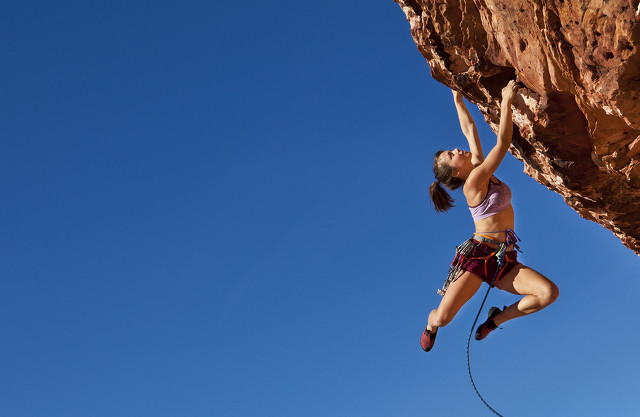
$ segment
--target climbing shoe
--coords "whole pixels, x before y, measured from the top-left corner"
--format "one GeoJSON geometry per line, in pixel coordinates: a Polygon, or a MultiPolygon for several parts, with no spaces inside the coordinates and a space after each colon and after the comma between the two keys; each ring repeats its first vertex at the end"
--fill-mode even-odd
{"type": "Polygon", "coordinates": [[[502,311],[497,307],[491,307],[488,313],[488,319],[478,327],[475,336],[475,340],[481,340],[487,337],[489,333],[497,328],[497,327],[493,321],[493,318],[498,315],[502,311]]]}
{"type": "Polygon", "coordinates": [[[421,337],[421,339],[420,343],[422,348],[425,352],[429,352],[432,348],[434,346],[437,333],[437,327],[436,330],[432,333],[428,332],[428,331],[426,327],[421,337]]]}

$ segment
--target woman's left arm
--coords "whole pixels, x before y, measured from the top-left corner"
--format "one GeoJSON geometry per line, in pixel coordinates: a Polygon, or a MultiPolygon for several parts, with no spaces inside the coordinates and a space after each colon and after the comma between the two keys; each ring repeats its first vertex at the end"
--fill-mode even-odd
{"type": "Polygon", "coordinates": [[[477,129],[472,117],[465,104],[461,93],[455,90],[452,90],[455,104],[459,119],[461,128],[463,133],[467,139],[472,157],[472,162],[474,165],[478,165],[484,161],[484,156],[477,129]]]}

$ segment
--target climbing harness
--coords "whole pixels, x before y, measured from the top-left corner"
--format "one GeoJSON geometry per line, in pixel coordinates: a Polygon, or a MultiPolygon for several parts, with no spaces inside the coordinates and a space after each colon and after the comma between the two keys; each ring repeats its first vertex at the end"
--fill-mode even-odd
{"type": "MultiPolygon", "coordinates": [[[[485,276],[487,276],[487,261],[496,255],[499,260],[501,256],[504,261],[504,255],[508,247],[513,246],[513,248],[519,251],[519,247],[516,243],[520,240],[512,229],[508,229],[505,231],[497,231],[474,233],[472,237],[464,242],[456,248],[456,254],[450,266],[447,277],[444,282],[443,286],[436,291],[439,295],[444,296],[450,284],[457,279],[462,271],[462,266],[466,261],[471,259],[484,260],[484,264],[485,276]],[[499,246],[494,251],[487,255],[482,257],[471,257],[469,256],[473,249],[477,246],[478,242],[485,242],[499,246]],[[487,236],[488,233],[506,233],[506,242],[499,241],[490,236],[487,236]]],[[[499,277],[507,264],[503,262],[503,264],[499,265],[491,286],[497,277],[499,277]]]]}
{"type": "MultiPolygon", "coordinates": [[[[501,245],[489,256],[496,256],[498,266],[490,282],[489,288],[488,288],[472,326],[468,337],[466,350],[467,356],[467,364],[469,376],[473,387],[476,393],[481,400],[496,416],[504,417],[494,409],[487,403],[479,392],[472,377],[470,366],[470,340],[489,293],[495,282],[504,268],[505,263],[505,254],[508,247],[512,245],[516,250],[520,251],[517,241],[520,240],[512,229],[508,229],[505,231],[506,235],[506,242],[501,242],[494,239],[481,233],[474,233],[474,236],[479,236],[475,239],[478,240],[501,245]]],[[[483,232],[486,233],[501,233],[499,232],[483,232]]]]}

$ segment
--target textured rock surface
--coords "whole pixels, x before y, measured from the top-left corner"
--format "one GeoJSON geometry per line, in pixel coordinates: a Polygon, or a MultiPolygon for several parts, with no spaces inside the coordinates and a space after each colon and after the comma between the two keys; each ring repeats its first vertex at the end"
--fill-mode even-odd
{"type": "Polygon", "coordinates": [[[461,92],[482,111],[494,131],[498,129],[501,89],[508,80],[517,77],[524,86],[514,104],[514,134],[511,152],[525,164],[525,172],[542,184],[564,196],[566,202],[584,218],[597,222],[613,232],[628,247],[640,255],[640,53],[640,0],[578,0],[396,0],[407,16],[417,48],[427,60],[434,79],[461,92]]]}

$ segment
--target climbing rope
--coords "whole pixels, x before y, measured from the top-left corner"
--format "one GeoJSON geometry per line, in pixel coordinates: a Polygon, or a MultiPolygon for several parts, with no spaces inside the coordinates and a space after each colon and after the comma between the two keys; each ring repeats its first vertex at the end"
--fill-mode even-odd
{"type": "Polygon", "coordinates": [[[501,273],[505,264],[506,250],[511,246],[516,250],[520,251],[519,247],[517,243],[520,240],[512,229],[508,229],[504,231],[496,231],[477,233],[473,233],[474,237],[466,241],[456,249],[456,255],[450,267],[449,273],[442,288],[438,290],[439,295],[444,295],[450,283],[454,281],[458,277],[461,270],[460,266],[465,260],[471,252],[474,246],[473,241],[487,242],[500,245],[494,252],[484,258],[473,258],[475,259],[485,259],[485,273],[487,268],[486,263],[488,259],[494,256],[497,258],[497,266],[488,288],[472,326],[469,335],[466,348],[468,373],[474,390],[485,406],[498,416],[504,417],[490,406],[484,399],[478,390],[472,376],[470,365],[470,340],[489,293],[496,280],[501,273]],[[488,233],[505,233],[506,238],[504,242],[498,241],[491,236],[487,236],[488,233]]]}
{"type": "MultiPolygon", "coordinates": [[[[501,417],[504,417],[494,409],[487,403],[479,392],[476,386],[471,373],[469,349],[470,345],[470,340],[476,325],[478,319],[481,313],[489,292],[493,287],[489,286],[472,326],[468,337],[466,350],[467,356],[467,364],[469,376],[473,387],[476,393],[481,400],[492,412],[501,417]]],[[[497,270],[496,273],[497,276],[497,270]]]]}
{"type": "Polygon", "coordinates": [[[497,265],[496,270],[476,316],[472,326],[468,337],[466,350],[467,358],[467,364],[469,376],[473,387],[476,393],[481,400],[492,412],[498,416],[503,417],[503,416],[490,406],[484,399],[478,390],[472,376],[470,365],[470,340],[489,293],[500,271],[501,271],[505,256],[505,252],[509,242],[501,243],[500,247],[496,254],[497,260],[497,265]]]}

